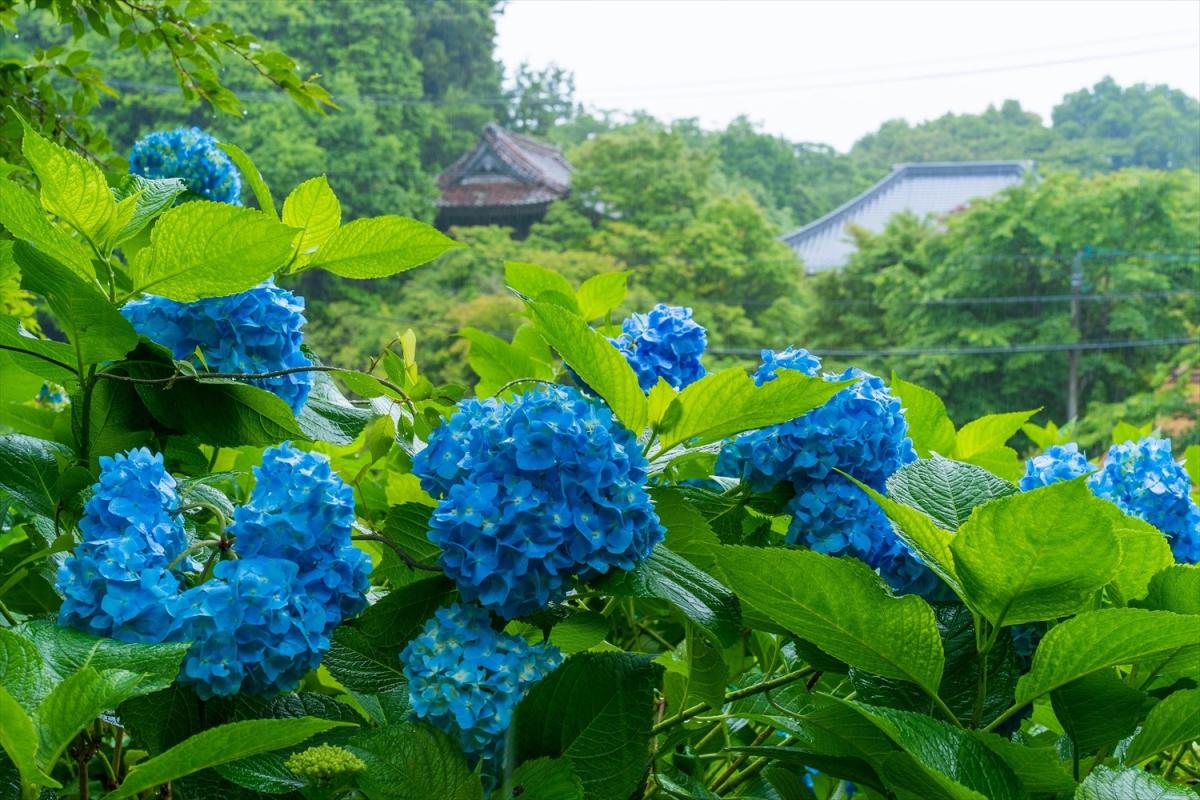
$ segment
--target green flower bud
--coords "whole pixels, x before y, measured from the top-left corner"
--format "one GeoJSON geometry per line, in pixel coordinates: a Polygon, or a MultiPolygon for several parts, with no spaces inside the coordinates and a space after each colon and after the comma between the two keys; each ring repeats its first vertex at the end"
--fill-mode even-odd
{"type": "Polygon", "coordinates": [[[293,774],[312,782],[328,782],[336,778],[360,772],[366,769],[366,764],[359,758],[343,748],[327,744],[322,744],[291,755],[284,764],[293,774]]]}

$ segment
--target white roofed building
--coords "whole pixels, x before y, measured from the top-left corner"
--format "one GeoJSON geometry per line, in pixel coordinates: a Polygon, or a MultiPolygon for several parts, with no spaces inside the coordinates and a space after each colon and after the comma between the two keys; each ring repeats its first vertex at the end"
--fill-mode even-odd
{"type": "Polygon", "coordinates": [[[855,249],[849,228],[854,225],[876,233],[882,232],[890,218],[897,213],[908,211],[920,217],[928,215],[943,216],[966,206],[971,200],[991,195],[1023,181],[1033,170],[1033,161],[988,161],[984,162],[938,162],[897,164],[889,175],[872,187],[828,214],[781,237],[802,259],[806,272],[810,274],[840,268],[846,264],[855,249]]]}

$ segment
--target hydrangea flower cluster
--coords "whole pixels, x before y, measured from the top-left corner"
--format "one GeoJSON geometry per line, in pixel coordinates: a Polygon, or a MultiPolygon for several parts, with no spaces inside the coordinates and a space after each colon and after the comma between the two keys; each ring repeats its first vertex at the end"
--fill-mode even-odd
{"type": "Polygon", "coordinates": [[[57,585],[65,597],[58,622],[99,635],[135,642],[192,641],[182,666],[179,682],[194,685],[200,697],[225,696],[241,691],[266,695],[295,688],[303,674],[317,666],[337,624],[364,608],[370,562],[349,541],[354,517],[352,491],[330,468],[325,456],[297,451],[287,444],[264,451],[262,466],[255,470],[257,482],[248,503],[238,508],[228,532],[237,536],[235,547],[241,558],[216,564],[212,579],[184,590],[184,571],[199,566],[184,556],[187,546],[174,479],[164,470],[162,457],[142,449],[101,461],[101,477],[80,524],[85,539],[60,567],[57,585]]]}
{"type": "Polygon", "coordinates": [[[457,412],[430,436],[428,446],[414,458],[413,469],[424,489],[439,498],[427,537],[443,550],[439,560],[447,575],[457,583],[461,595],[509,619],[534,611],[562,594],[571,576],[593,577],[616,569],[629,569],[646,556],[665,534],[644,487],[647,464],[632,433],[616,422],[607,406],[568,387],[540,387],[506,402],[495,398],[461,401],[457,412]]]}
{"type": "MultiPolygon", "coordinates": [[[[197,367],[219,372],[260,373],[313,365],[303,351],[304,299],[268,281],[247,291],[228,296],[183,303],[152,295],[127,303],[120,311],[139,333],[171,350],[175,359],[191,361],[197,367]],[[198,349],[203,356],[203,362],[195,355],[198,349]]],[[[312,390],[313,378],[310,371],[251,381],[284,399],[297,414],[312,390]]]]}
{"type": "Polygon", "coordinates": [[[647,314],[634,314],[622,322],[622,335],[610,340],[620,350],[636,373],[642,390],[647,392],[663,377],[674,389],[681,389],[705,376],[706,372],[700,360],[707,346],[706,329],[692,319],[692,308],[674,307],[659,303],[647,314]]]}
{"type": "Polygon", "coordinates": [[[336,778],[340,778],[364,771],[367,767],[364,761],[344,748],[324,743],[293,754],[285,761],[286,768],[299,777],[315,783],[327,783],[336,778]]]}
{"type": "Polygon", "coordinates": [[[212,580],[187,590],[177,600],[173,632],[176,639],[195,642],[183,662],[180,682],[194,684],[199,695],[228,695],[241,691],[264,695],[297,684],[306,672],[317,667],[337,624],[364,609],[370,564],[365,554],[349,543],[355,513],[352,490],[335,474],[324,456],[299,451],[286,444],[265,451],[262,465],[254,469],[256,484],[248,502],[236,509],[230,528],[240,560],[219,563],[212,580]]]}
{"type": "Polygon", "coordinates": [[[133,147],[130,158],[130,172],[149,179],[179,178],[184,181],[189,191],[213,201],[240,205],[241,176],[229,157],[219,146],[215,138],[196,127],[182,127],[172,130],[151,132],[137,141],[133,147]]]}
{"type": "Polygon", "coordinates": [[[1089,464],[1074,443],[1050,448],[1043,454],[1027,461],[1025,477],[1020,482],[1020,489],[1027,490],[1092,473],[1087,482],[1093,494],[1114,503],[1123,511],[1156,527],[1167,536],[1176,559],[1183,563],[1200,563],[1200,508],[1192,498],[1190,478],[1182,465],[1174,460],[1170,439],[1147,436],[1136,442],[1129,441],[1110,447],[1100,469],[1089,464]]]}
{"type": "Polygon", "coordinates": [[[34,400],[38,406],[58,411],[70,405],[70,398],[62,386],[46,382],[40,388],[34,400]]]}
{"type": "Polygon", "coordinates": [[[487,758],[495,756],[511,721],[514,710],[529,688],[561,663],[562,657],[557,648],[545,643],[531,644],[523,638],[495,631],[491,626],[488,613],[480,607],[457,604],[437,610],[419,635],[409,642],[400,656],[408,683],[411,706],[415,715],[457,738],[465,752],[487,758]]]}
{"type": "MultiPolygon", "coordinates": [[[[740,435],[724,447],[715,466],[717,474],[740,477],[759,492],[787,481],[796,492],[787,505],[792,517],[786,540],[829,555],[854,555],[874,567],[897,592],[928,594],[937,590],[939,581],[895,534],[888,519],[870,498],[835,470],[843,471],[882,493],[889,475],[917,458],[899,400],[892,396],[881,379],[852,367],[840,375],[825,374],[825,380],[856,380],[824,405],[790,422],[740,435]]],[[[780,353],[765,351],[754,379],[758,386],[777,378],[780,369],[793,369],[816,378],[820,360],[804,349],[790,348],[780,353]]]]}
{"type": "Polygon", "coordinates": [[[180,590],[179,578],[166,568],[188,547],[179,513],[180,501],[174,478],[166,471],[162,456],[140,447],[125,454],[99,458],[100,476],[79,523],[83,540],[58,568],[56,586],[65,598],[59,613],[59,622],[99,636],[141,643],[160,641],[171,620],[170,605],[180,590]]]}
{"type": "Polygon", "coordinates": [[[1073,479],[1094,472],[1097,468],[1088,461],[1086,455],[1079,451],[1078,445],[1074,442],[1063,445],[1053,445],[1042,454],[1029,459],[1026,463],[1025,475],[1020,479],[1019,488],[1023,491],[1027,491],[1056,483],[1073,479]]]}

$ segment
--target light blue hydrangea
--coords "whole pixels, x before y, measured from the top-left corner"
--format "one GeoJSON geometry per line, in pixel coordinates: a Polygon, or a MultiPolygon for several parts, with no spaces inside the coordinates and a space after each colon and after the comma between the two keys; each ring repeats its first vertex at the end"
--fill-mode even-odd
{"type": "Polygon", "coordinates": [[[424,489],[440,499],[432,517],[428,538],[441,548],[440,563],[466,600],[475,601],[507,618],[528,614],[563,594],[572,575],[590,578],[616,569],[630,569],[662,539],[664,531],[644,487],[647,463],[632,433],[617,422],[604,404],[567,387],[540,387],[505,402],[495,398],[460,401],[457,412],[430,436],[428,446],[414,457],[413,468],[424,489]]]}
{"type": "Polygon", "coordinates": [[[1182,465],[1173,458],[1171,439],[1147,436],[1136,442],[1129,441],[1109,447],[1101,468],[1089,464],[1074,443],[1049,448],[1046,452],[1027,461],[1025,477],[1019,482],[1022,490],[1034,489],[1091,473],[1087,483],[1093,494],[1114,503],[1123,511],[1156,527],[1167,536],[1176,560],[1182,563],[1200,563],[1200,508],[1192,498],[1190,478],[1182,465]]]}
{"type": "Polygon", "coordinates": [[[70,398],[61,385],[45,382],[40,388],[35,398],[35,403],[39,406],[51,409],[55,411],[59,411],[70,405],[70,398]]]}
{"type": "Polygon", "coordinates": [[[221,149],[215,138],[196,127],[182,127],[176,129],[149,133],[134,144],[130,158],[130,172],[149,179],[179,178],[183,180],[190,192],[216,202],[240,205],[241,176],[228,155],[221,149]]]}
{"type": "Polygon", "coordinates": [[[1088,461],[1086,455],[1079,451],[1078,445],[1074,442],[1063,445],[1053,445],[1042,454],[1029,459],[1026,463],[1025,474],[1020,480],[1019,487],[1023,492],[1079,477],[1094,472],[1097,468],[1088,461]]]}
{"type": "MultiPolygon", "coordinates": [[[[199,369],[217,372],[244,373],[262,373],[313,365],[311,360],[303,351],[304,299],[268,281],[238,294],[183,303],[152,295],[128,303],[120,310],[139,333],[171,350],[175,359],[190,361],[199,369]],[[203,361],[195,355],[198,349],[203,356],[203,361]]],[[[297,414],[313,388],[313,372],[299,372],[250,382],[282,397],[297,414]]]]}
{"type": "MultiPolygon", "coordinates": [[[[714,472],[740,478],[757,490],[766,491],[781,483],[790,483],[796,493],[787,506],[793,515],[786,540],[832,555],[852,555],[874,567],[895,591],[928,595],[938,592],[941,583],[894,533],[890,521],[870,498],[837,471],[844,471],[879,492],[886,491],[886,479],[900,467],[917,459],[899,399],[893,397],[881,379],[852,367],[840,375],[826,374],[825,380],[856,380],[824,405],[795,420],[740,435],[722,449],[714,472]]],[[[778,354],[765,350],[754,380],[759,386],[776,378],[780,369],[794,369],[810,376],[818,375],[820,360],[805,350],[790,348],[778,354]]]]}
{"type": "Polygon", "coordinates": [[[1182,464],[1173,458],[1171,439],[1146,436],[1138,441],[1113,445],[1107,452],[1102,468],[1088,479],[1088,484],[1094,494],[1114,503],[1126,513],[1144,520],[1162,531],[1170,541],[1176,560],[1183,563],[1200,563],[1200,509],[1190,495],[1191,487],[1190,479],[1182,464]]]}
{"type": "Polygon", "coordinates": [[[611,341],[623,354],[636,373],[642,390],[649,391],[662,377],[674,388],[681,389],[705,376],[706,372],[701,360],[707,344],[706,329],[692,319],[692,308],[674,307],[659,303],[647,314],[634,314],[622,322],[622,335],[611,341]]]}
{"type": "Polygon", "coordinates": [[[409,642],[400,655],[413,713],[458,739],[464,752],[487,759],[497,756],[517,704],[531,687],[560,664],[562,659],[557,647],[544,643],[531,644],[523,638],[495,631],[491,626],[488,612],[476,606],[457,604],[437,610],[418,636],[409,642]]]}
{"type": "Polygon", "coordinates": [[[187,541],[179,513],[180,501],[175,481],[165,469],[162,456],[140,447],[125,454],[99,458],[100,475],[79,523],[83,541],[64,559],[57,572],[56,588],[65,597],[59,612],[59,623],[97,635],[133,642],[159,642],[170,619],[167,604],[179,591],[179,578],[166,568],[187,549],[187,541]]]}
{"type": "Polygon", "coordinates": [[[186,547],[174,481],[162,466],[162,457],[141,449],[101,462],[101,477],[80,526],[85,539],[60,567],[58,585],[65,597],[59,623],[127,642],[186,641],[192,643],[181,667],[180,683],[192,685],[202,698],[239,693],[273,694],[294,689],[305,674],[317,666],[338,623],[364,609],[370,562],[350,541],[354,512],[351,490],[330,468],[325,456],[298,451],[286,444],[265,451],[250,500],[238,509],[227,532],[235,536],[233,548],[239,559],[218,562],[211,579],[184,590],[183,571],[200,567],[182,556],[186,547]]]}

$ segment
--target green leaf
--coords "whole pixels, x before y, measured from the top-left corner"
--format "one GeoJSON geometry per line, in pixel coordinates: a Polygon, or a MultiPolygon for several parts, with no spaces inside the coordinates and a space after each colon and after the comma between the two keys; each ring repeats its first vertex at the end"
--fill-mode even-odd
{"type": "Polygon", "coordinates": [[[1200,689],[1176,691],[1158,703],[1150,712],[1140,730],[1126,748],[1123,759],[1126,764],[1133,765],[1155,756],[1159,753],[1191,741],[1200,740],[1200,689]]]}
{"type": "Polygon", "coordinates": [[[709,374],[682,390],[676,400],[681,410],[673,425],[663,425],[660,435],[660,453],[684,442],[696,446],[718,441],[741,432],[765,427],[794,419],[823,404],[851,382],[835,382],[807,376],[793,370],[784,370],[774,380],[757,387],[743,368],[735,367],[709,374]]]}
{"type": "Polygon", "coordinates": [[[1002,447],[1011,437],[1015,435],[1028,420],[1041,409],[1039,408],[1026,411],[987,415],[967,423],[957,433],[953,455],[957,460],[970,461],[974,457],[1002,447]]]}
{"type": "Polygon", "coordinates": [[[1092,753],[1111,746],[1134,733],[1147,702],[1146,694],[1127,685],[1112,668],[1087,675],[1052,692],[1051,699],[1055,717],[1061,724],[1065,733],[1071,740],[1076,753],[1092,753]]]}
{"type": "Polygon", "coordinates": [[[896,501],[921,510],[946,530],[955,531],[966,521],[975,507],[989,501],[1018,493],[1017,487],[997,477],[981,467],[951,460],[936,455],[931,459],[923,459],[906,465],[887,479],[888,495],[896,501]]]}
{"type": "Polygon", "coordinates": [[[941,787],[948,795],[956,797],[976,797],[988,800],[1025,800],[1028,796],[1023,786],[1004,760],[964,730],[924,715],[895,709],[874,707],[857,702],[846,703],[869,719],[922,768],[930,779],[941,787]],[[957,790],[959,786],[978,794],[965,794],[957,790]]]}
{"type": "Polygon", "coordinates": [[[566,309],[552,303],[528,301],[527,305],[537,330],[584,382],[606,401],[619,421],[627,428],[638,434],[645,428],[647,420],[647,399],[641,389],[636,375],[622,354],[601,334],[588,326],[584,320],[566,309]]]}
{"type": "Polygon", "coordinates": [[[1200,615],[1200,565],[1184,565],[1180,564],[1168,567],[1155,574],[1150,580],[1146,598],[1137,605],[1151,609],[1170,611],[1180,614],[1200,615]]]}
{"type": "MultiPolygon", "coordinates": [[[[933,607],[945,654],[945,667],[939,695],[960,720],[970,720],[981,726],[987,724],[1012,704],[1016,683],[1020,673],[1009,635],[1001,635],[985,657],[978,654],[972,615],[966,607],[957,603],[936,603],[933,607]],[[980,671],[986,667],[985,689],[977,720],[975,712],[980,684],[980,671]]],[[[872,705],[915,711],[928,715],[936,714],[935,707],[929,697],[912,684],[851,669],[850,676],[859,700],[872,705]]]]}
{"type": "Polygon", "coordinates": [[[1113,505],[1114,529],[1121,547],[1121,563],[1112,582],[1126,602],[1146,597],[1153,577],[1175,563],[1169,540],[1162,532],[1144,521],[1124,514],[1113,505]]]}
{"type": "Polygon", "coordinates": [[[398,650],[383,650],[371,643],[371,639],[359,631],[348,626],[341,626],[334,632],[332,645],[321,663],[337,681],[352,691],[371,694],[380,694],[408,686],[403,674],[398,656],[398,650]]]}
{"type": "Polygon", "coordinates": [[[215,202],[193,201],[174,207],[159,218],[151,233],[151,244],[137,253],[130,266],[134,295],[149,292],[183,302],[232,294],[250,289],[269,277],[289,259],[298,230],[275,221],[260,211],[215,202]]]}
{"type": "Polygon", "coordinates": [[[43,772],[37,763],[36,754],[38,743],[38,734],[33,721],[24,710],[2,685],[0,688],[0,747],[7,755],[19,772],[22,783],[31,786],[48,786],[56,789],[62,785],[43,772]]]}
{"type": "Polygon", "coordinates": [[[650,759],[649,749],[655,688],[660,681],[661,669],[643,658],[623,653],[579,653],[569,659],[532,688],[519,705],[514,720],[517,763],[540,757],[565,757],[573,766],[588,800],[626,800],[640,784],[650,759]]]}
{"type": "Polygon", "coordinates": [[[148,224],[160,214],[173,205],[177,197],[186,190],[185,184],[179,178],[148,179],[136,174],[131,174],[124,177],[118,189],[118,196],[123,199],[136,196],[136,204],[132,214],[113,238],[114,243],[118,245],[133,238],[143,231],[148,224]]]}
{"type": "Polygon", "coordinates": [[[105,637],[96,637],[43,619],[27,621],[15,630],[36,647],[43,660],[45,669],[53,684],[86,667],[91,667],[98,671],[123,670],[139,674],[143,680],[139,690],[145,692],[154,691],[169,686],[177,676],[181,662],[189,647],[189,643],[169,643],[155,644],[129,643],[105,637]]]}
{"type": "Polygon", "coordinates": [[[858,560],[837,558],[805,550],[722,546],[719,558],[724,572],[742,602],[832,656],[865,671],[914,683],[932,697],[937,695],[944,666],[943,648],[932,608],[918,596],[893,597],[874,571],[858,560]]]}
{"type": "Polygon", "coordinates": [[[570,761],[560,758],[539,758],[520,764],[511,775],[507,777],[495,796],[495,800],[508,800],[513,797],[522,800],[584,800],[583,787],[570,761]]]}
{"type": "Polygon", "coordinates": [[[50,690],[42,663],[42,658],[31,641],[7,629],[0,628],[0,686],[7,690],[22,707],[32,710],[40,699],[50,690]]]}
{"type": "Polygon", "coordinates": [[[610,627],[609,619],[598,612],[586,610],[572,614],[564,620],[554,625],[549,636],[549,641],[566,655],[582,652],[602,643],[608,634],[610,627]]]}
{"type": "Polygon", "coordinates": [[[246,180],[256,199],[259,209],[273,219],[279,221],[280,217],[269,189],[262,175],[248,154],[232,143],[222,142],[219,146],[231,159],[246,180]]]}
{"type": "Polygon", "coordinates": [[[292,746],[317,734],[338,727],[347,727],[348,723],[305,717],[288,719],[269,719],[234,722],[206,730],[187,739],[159,755],[135,765],[119,787],[105,796],[103,800],[118,800],[136,795],[157,785],[219,765],[261,753],[292,746]]]}
{"type": "Polygon", "coordinates": [[[452,581],[441,575],[424,578],[395,589],[367,608],[353,624],[355,628],[373,649],[392,654],[398,659],[400,651],[410,639],[417,635],[423,626],[439,607],[449,604],[454,598],[456,588],[452,581]]]}
{"type": "Polygon", "coordinates": [[[948,415],[943,402],[935,393],[916,384],[902,380],[893,371],[889,390],[900,399],[903,408],[909,435],[920,458],[928,458],[935,453],[949,457],[954,451],[956,433],[954,426],[948,415]]]}
{"type": "Polygon", "coordinates": [[[468,767],[459,747],[441,732],[427,725],[415,723],[406,723],[356,735],[350,740],[349,749],[365,761],[368,768],[358,776],[357,785],[369,800],[479,800],[483,793],[480,779],[468,767]]]}
{"type": "Polygon", "coordinates": [[[627,271],[600,273],[584,281],[578,292],[578,300],[581,316],[586,320],[592,320],[605,316],[622,303],[626,295],[628,279],[631,273],[627,271]]]}
{"type": "Polygon", "coordinates": [[[1161,611],[1127,608],[1108,608],[1082,613],[1053,627],[1042,640],[1035,653],[1030,671],[1018,681],[1016,702],[1024,704],[1082,677],[1110,667],[1174,656],[1191,663],[1200,653],[1200,618],[1161,611]]]}
{"type": "Polygon", "coordinates": [[[60,476],[60,463],[65,463],[74,456],[70,449],[62,445],[19,434],[0,435],[0,488],[35,513],[52,518],[58,501],[56,484],[60,476]]]}
{"type": "Polygon", "coordinates": [[[1074,795],[1074,800],[1197,800],[1198,795],[1186,787],[1168,782],[1157,776],[1138,769],[1128,769],[1118,770],[1102,765],[1095,768],[1081,784],[1074,795]]]}
{"type": "Polygon", "coordinates": [[[135,673],[122,670],[108,670],[100,672],[91,667],[84,667],[61,682],[40,702],[34,713],[38,736],[38,761],[45,769],[51,770],[73,738],[85,727],[91,724],[101,713],[115,708],[126,699],[146,692],[142,676],[135,673]]]}
{"type": "Polygon", "coordinates": [[[64,264],[83,280],[93,282],[95,278],[91,252],[87,246],[50,223],[34,195],[12,181],[0,179],[0,223],[17,239],[26,240],[64,264]]]}
{"type": "Polygon", "coordinates": [[[1193,489],[1200,487],[1200,444],[1194,444],[1188,446],[1185,450],[1184,465],[1189,477],[1193,489]]]}
{"type": "Polygon", "coordinates": [[[102,294],[53,258],[24,242],[17,242],[12,252],[22,271],[22,287],[44,297],[55,317],[56,321],[71,342],[81,365],[120,360],[138,344],[138,335],[132,326],[102,294]]]}
{"type": "Polygon", "coordinates": [[[955,566],[968,604],[996,625],[1049,620],[1083,609],[1096,592],[1112,580],[1120,564],[1121,551],[1106,501],[1094,497],[1081,479],[1005,497],[977,507],[951,543],[955,566]]]}
{"type": "Polygon", "coordinates": [[[954,537],[924,512],[887,497],[849,475],[845,475],[875,501],[893,523],[893,530],[921,559],[925,564],[959,595],[964,594],[957,574],[951,546],[954,537]]]}
{"type": "MultiPolygon", "coordinates": [[[[522,378],[535,378],[541,380],[553,379],[553,371],[550,366],[535,359],[499,337],[471,327],[464,327],[458,334],[472,343],[468,355],[468,363],[480,379],[476,386],[476,395],[482,397],[493,395],[504,385],[522,378]]],[[[514,391],[525,391],[535,386],[531,383],[514,385],[514,391]]]]}
{"type": "Polygon", "coordinates": [[[669,602],[722,646],[731,646],[740,637],[741,617],[737,598],[717,580],[660,544],[643,560],[628,572],[616,572],[596,585],[599,591],[619,596],[660,598],[669,602]]]}
{"type": "Polygon", "coordinates": [[[348,445],[353,443],[366,427],[377,415],[370,410],[354,406],[343,396],[326,372],[312,372],[313,388],[296,418],[296,423],[305,436],[314,441],[321,441],[339,445],[348,445]]]}
{"type": "MultiPolygon", "coordinates": [[[[192,434],[203,443],[221,447],[237,447],[247,445],[272,445],[290,439],[303,439],[304,435],[287,403],[273,393],[257,387],[233,381],[212,379],[200,381],[180,381],[167,388],[158,384],[137,384],[138,395],[150,413],[164,425],[175,430],[192,434]]],[[[133,376],[144,378],[161,378],[175,373],[169,365],[143,361],[126,367],[133,376]]]]}
{"type": "Polygon", "coordinates": [[[311,261],[313,254],[333,236],[341,224],[341,210],[340,203],[324,175],[303,182],[297,186],[284,201],[282,216],[283,224],[302,230],[295,247],[296,254],[293,263],[295,267],[305,266],[311,261]]]}
{"type": "Polygon", "coordinates": [[[45,209],[97,243],[104,240],[106,231],[115,213],[115,203],[103,173],[100,168],[82,156],[42,137],[25,124],[22,151],[39,180],[41,203],[45,209]]]}
{"type": "MultiPolygon", "coordinates": [[[[505,278],[507,285],[531,300],[541,300],[546,293],[551,293],[553,297],[552,303],[567,309],[577,315],[581,315],[574,288],[568,280],[559,273],[535,264],[518,262],[505,262],[505,278]]],[[[585,321],[592,318],[586,316],[585,321]]]]}
{"type": "Polygon", "coordinates": [[[0,351],[8,362],[24,371],[58,383],[68,383],[79,376],[74,367],[75,354],[71,347],[61,342],[39,339],[24,334],[20,321],[14,317],[0,315],[0,351]]]}
{"type": "Polygon", "coordinates": [[[309,266],[323,269],[346,278],[365,279],[385,277],[414,268],[433,260],[448,251],[463,246],[430,226],[414,220],[398,216],[381,216],[352,221],[338,229],[313,255],[309,266]]]}
{"type": "Polygon", "coordinates": [[[971,731],[970,735],[1002,758],[1019,778],[1027,790],[1034,794],[1050,794],[1073,791],[1076,783],[1067,772],[1059,758],[1057,751],[1054,747],[1040,747],[1018,743],[1006,738],[981,731],[971,731]]]}

